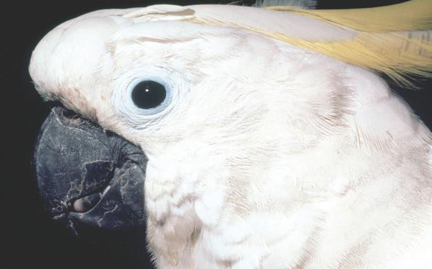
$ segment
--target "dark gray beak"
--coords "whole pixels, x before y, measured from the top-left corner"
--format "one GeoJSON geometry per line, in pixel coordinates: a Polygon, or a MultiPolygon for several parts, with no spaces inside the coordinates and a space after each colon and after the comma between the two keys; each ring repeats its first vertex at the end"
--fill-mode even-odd
{"type": "Polygon", "coordinates": [[[141,227],[145,225],[144,197],[144,190],[145,170],[147,159],[144,153],[141,149],[115,134],[104,130],[90,121],[80,117],[71,111],[59,106],[54,108],[42,126],[36,145],[34,162],[38,186],[45,205],[52,218],[62,222],[77,233],[76,227],[82,225],[97,227],[107,230],[117,230],[141,227]]]}

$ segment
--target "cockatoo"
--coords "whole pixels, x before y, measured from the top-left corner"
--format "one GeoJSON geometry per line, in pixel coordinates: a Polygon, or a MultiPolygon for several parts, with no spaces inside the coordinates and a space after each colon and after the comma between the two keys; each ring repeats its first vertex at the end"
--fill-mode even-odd
{"type": "Polygon", "coordinates": [[[432,267],[432,134],[404,102],[395,94],[377,73],[383,73],[405,85],[410,85],[410,75],[429,75],[432,68],[432,0],[413,0],[392,6],[354,10],[315,10],[283,5],[260,7],[212,5],[177,6],[173,5],[157,5],[141,8],[96,11],[65,22],[46,35],[33,52],[29,71],[36,88],[44,99],[58,102],[42,128],[36,148],[35,163],[40,191],[54,217],[73,228],[81,222],[108,230],[146,225],[148,248],[158,269],[244,269],[329,268],[424,269],[432,267]]]}

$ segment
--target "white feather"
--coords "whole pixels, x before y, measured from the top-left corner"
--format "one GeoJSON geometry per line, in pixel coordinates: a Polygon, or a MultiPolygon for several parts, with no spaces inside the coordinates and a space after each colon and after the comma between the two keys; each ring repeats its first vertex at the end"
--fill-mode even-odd
{"type": "MultiPolygon", "coordinates": [[[[148,242],[159,269],[248,269],[323,268],[428,269],[432,261],[432,198],[431,133],[406,104],[394,95],[386,83],[372,72],[251,32],[237,28],[196,24],[178,19],[183,16],[205,16],[247,21],[252,25],[258,20],[271,24],[273,12],[254,8],[210,6],[179,8],[157,6],[145,9],[97,13],[73,20],[55,29],[43,39],[34,52],[30,68],[32,77],[42,94],[51,98],[57,98],[80,114],[95,114],[100,125],[141,146],[149,158],[145,184],[145,200],[148,217],[148,242]],[[127,85],[140,76],[156,76],[176,88],[176,99],[169,111],[148,117],[139,114],[131,102],[125,101],[127,85]],[[147,14],[158,16],[146,21],[147,14]],[[165,12],[169,15],[167,20],[162,19],[165,12]]],[[[308,27],[316,34],[332,30],[310,20],[301,20],[296,29],[294,16],[287,16],[294,35],[308,27]]]]}

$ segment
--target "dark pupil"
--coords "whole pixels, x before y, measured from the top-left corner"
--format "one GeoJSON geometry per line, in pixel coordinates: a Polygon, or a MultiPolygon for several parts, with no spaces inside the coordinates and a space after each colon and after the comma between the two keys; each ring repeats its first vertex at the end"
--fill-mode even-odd
{"type": "Polygon", "coordinates": [[[166,96],[166,91],[164,86],[154,81],[143,81],[136,85],[132,92],[132,100],[136,106],[142,109],[147,109],[154,108],[158,106],[165,100],[166,96]]]}

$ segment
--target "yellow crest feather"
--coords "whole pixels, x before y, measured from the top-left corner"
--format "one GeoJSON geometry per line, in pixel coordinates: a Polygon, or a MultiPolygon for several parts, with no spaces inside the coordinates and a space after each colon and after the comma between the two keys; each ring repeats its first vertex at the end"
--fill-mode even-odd
{"type": "Polygon", "coordinates": [[[386,74],[399,82],[406,84],[410,84],[404,75],[411,75],[430,76],[432,71],[432,31],[420,31],[416,32],[399,32],[386,34],[374,33],[360,33],[352,39],[334,42],[316,42],[292,38],[285,36],[272,35],[275,38],[294,45],[312,50],[336,59],[369,69],[377,70],[386,74]]]}
{"type": "Polygon", "coordinates": [[[295,45],[313,50],[331,57],[366,68],[375,70],[385,73],[397,81],[410,84],[404,75],[412,75],[431,76],[432,68],[432,0],[413,0],[406,2],[389,6],[373,8],[344,10],[305,10],[282,7],[270,7],[274,10],[288,11],[300,14],[330,23],[344,26],[357,30],[358,34],[352,39],[333,42],[313,42],[291,38],[286,36],[275,36],[276,38],[295,45]]]}
{"type": "Polygon", "coordinates": [[[321,10],[313,10],[301,9],[293,7],[279,6],[267,7],[266,9],[291,12],[299,14],[338,25],[342,25],[359,31],[370,32],[408,31],[430,29],[432,28],[432,0],[412,0],[404,3],[380,7],[357,9],[321,10]]]}
{"type": "Polygon", "coordinates": [[[238,24],[232,24],[217,20],[206,20],[197,23],[223,25],[252,31],[293,45],[311,50],[339,60],[365,68],[379,71],[384,73],[401,83],[410,84],[406,76],[412,75],[431,76],[432,70],[432,0],[413,0],[404,3],[382,7],[359,9],[337,10],[308,10],[289,7],[266,7],[268,9],[310,17],[341,27],[354,29],[356,33],[354,37],[350,39],[323,41],[313,41],[289,36],[283,33],[269,31],[238,24]]]}

